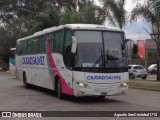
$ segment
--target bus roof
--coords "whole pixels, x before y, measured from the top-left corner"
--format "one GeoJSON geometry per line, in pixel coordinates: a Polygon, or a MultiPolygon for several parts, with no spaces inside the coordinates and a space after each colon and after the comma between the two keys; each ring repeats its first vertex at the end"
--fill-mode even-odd
{"type": "Polygon", "coordinates": [[[10,48],[10,50],[16,50],[16,48],[10,48]]]}
{"type": "Polygon", "coordinates": [[[73,30],[105,30],[112,31],[123,32],[121,29],[113,27],[107,27],[103,25],[89,24],[65,24],[67,25],[63,25],[55,27],[48,28],[38,32],[34,33],[33,35],[18,39],[17,41],[21,41],[24,40],[38,36],[43,35],[47,33],[49,33],[55,31],[60,30],[64,28],[69,28],[73,30]]]}
{"type": "Polygon", "coordinates": [[[112,27],[107,27],[103,25],[89,24],[67,24],[64,26],[72,29],[85,29],[90,30],[88,29],[97,30],[105,30],[118,31],[123,31],[118,28],[112,27]]]}

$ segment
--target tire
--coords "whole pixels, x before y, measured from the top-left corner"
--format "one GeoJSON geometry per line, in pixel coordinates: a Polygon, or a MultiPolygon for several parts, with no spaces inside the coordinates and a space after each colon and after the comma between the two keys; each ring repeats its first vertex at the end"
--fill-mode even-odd
{"type": "Polygon", "coordinates": [[[146,76],[141,78],[145,80],[147,77],[148,76],[146,76]]]}
{"type": "Polygon", "coordinates": [[[25,88],[29,88],[30,87],[28,83],[27,82],[27,78],[25,72],[23,75],[23,83],[25,88]]]}
{"type": "Polygon", "coordinates": [[[155,74],[156,72],[157,71],[153,70],[152,69],[151,74],[155,74]]]}
{"type": "Polygon", "coordinates": [[[105,96],[98,96],[99,99],[105,99],[105,96]]]}
{"type": "Polygon", "coordinates": [[[64,97],[63,92],[62,94],[62,89],[60,79],[58,80],[57,89],[57,95],[59,99],[63,99],[64,97]]]}
{"type": "Polygon", "coordinates": [[[133,74],[129,74],[129,79],[135,79],[134,75],[133,74]]]}

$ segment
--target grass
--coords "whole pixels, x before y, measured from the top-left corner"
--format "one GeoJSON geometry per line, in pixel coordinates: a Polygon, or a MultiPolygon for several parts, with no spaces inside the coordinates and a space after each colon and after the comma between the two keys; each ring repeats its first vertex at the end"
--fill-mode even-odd
{"type": "Polygon", "coordinates": [[[129,84],[129,88],[137,89],[150,90],[156,91],[160,91],[160,81],[150,80],[140,80],[136,79],[134,80],[130,80],[129,84]]]}

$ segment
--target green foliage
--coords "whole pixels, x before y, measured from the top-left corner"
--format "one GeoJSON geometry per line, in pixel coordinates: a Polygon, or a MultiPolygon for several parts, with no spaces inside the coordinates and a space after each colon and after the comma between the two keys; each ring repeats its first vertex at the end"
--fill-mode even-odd
{"type": "Polygon", "coordinates": [[[94,6],[90,5],[86,5],[88,6],[84,7],[81,14],[82,14],[82,21],[85,23],[95,23],[96,19],[94,19],[95,17],[95,10],[94,6]]]}
{"type": "Polygon", "coordinates": [[[132,59],[137,59],[141,60],[141,58],[136,54],[132,54],[132,59]]]}
{"type": "Polygon", "coordinates": [[[34,33],[34,32],[42,30],[50,27],[57,26],[61,23],[59,23],[60,17],[57,11],[52,6],[48,5],[47,10],[46,12],[37,14],[34,18],[33,20],[32,18],[31,25],[32,23],[31,28],[32,33],[34,33]]]}
{"type": "Polygon", "coordinates": [[[61,24],[74,23],[87,23],[102,24],[105,19],[105,15],[103,11],[100,7],[96,6],[91,2],[87,0],[78,0],[80,1],[74,0],[0,0],[0,23],[1,21],[0,28],[0,35],[1,33],[0,42],[0,46],[3,51],[2,53],[5,57],[5,59],[8,54],[8,52],[11,47],[15,47],[17,39],[28,36],[36,32],[50,27],[57,26],[61,24]]]}
{"type": "Polygon", "coordinates": [[[62,13],[60,21],[61,21],[60,23],[62,24],[77,23],[95,24],[101,24],[103,23],[105,19],[105,15],[103,10],[99,7],[91,3],[89,3],[85,6],[84,6],[82,10],[78,11],[72,10],[68,10],[63,13],[62,13]]]}
{"type": "Polygon", "coordinates": [[[146,0],[145,3],[141,4],[142,3],[137,3],[136,7],[132,10],[131,15],[131,21],[133,20],[137,20],[139,18],[147,21],[148,22],[155,23],[160,21],[160,1],[154,0],[146,0]]]}
{"type": "Polygon", "coordinates": [[[138,53],[138,49],[136,44],[133,44],[133,54],[137,54],[138,53]]]}
{"type": "Polygon", "coordinates": [[[135,44],[133,44],[132,57],[132,59],[141,59],[138,55],[138,46],[135,44]]]}
{"type": "Polygon", "coordinates": [[[126,0],[98,0],[102,3],[103,7],[103,10],[104,8],[107,17],[107,21],[108,19],[112,25],[117,26],[122,29],[125,25],[126,24],[127,14],[127,13],[124,7],[125,7],[125,4],[126,0]]]}
{"type": "Polygon", "coordinates": [[[60,18],[60,23],[63,24],[77,23],[79,23],[81,18],[80,19],[79,13],[74,10],[68,10],[63,13],[62,14],[60,18]]]}
{"type": "Polygon", "coordinates": [[[91,4],[86,5],[82,10],[81,14],[82,18],[81,18],[83,23],[98,24],[102,24],[104,22],[105,18],[104,12],[100,7],[96,6],[91,3],[91,4]]]}
{"type": "Polygon", "coordinates": [[[8,64],[8,57],[9,49],[13,47],[15,47],[15,42],[16,41],[12,40],[16,38],[13,38],[13,36],[11,32],[12,31],[9,31],[3,27],[0,27],[0,35],[1,33],[0,42],[0,54],[2,61],[3,61],[8,64]]]}
{"type": "Polygon", "coordinates": [[[158,56],[157,50],[155,49],[147,49],[148,56],[148,60],[151,61],[156,61],[158,56]]]}

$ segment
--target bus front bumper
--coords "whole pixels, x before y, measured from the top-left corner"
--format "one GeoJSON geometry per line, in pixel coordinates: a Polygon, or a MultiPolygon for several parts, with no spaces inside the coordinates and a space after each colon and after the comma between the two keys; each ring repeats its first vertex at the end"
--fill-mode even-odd
{"type": "Polygon", "coordinates": [[[127,94],[128,90],[128,86],[123,87],[123,86],[120,85],[122,84],[117,84],[113,86],[111,85],[112,86],[105,84],[107,85],[102,84],[104,85],[91,85],[90,83],[89,87],[83,88],[76,85],[76,89],[74,89],[74,95],[78,97],[79,96],[104,96],[119,95],[123,95],[127,94]]]}

